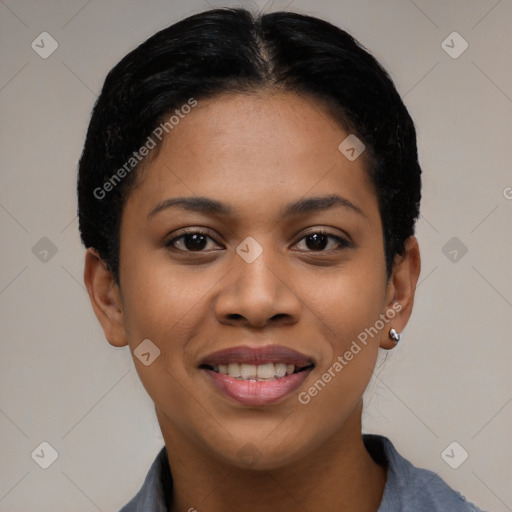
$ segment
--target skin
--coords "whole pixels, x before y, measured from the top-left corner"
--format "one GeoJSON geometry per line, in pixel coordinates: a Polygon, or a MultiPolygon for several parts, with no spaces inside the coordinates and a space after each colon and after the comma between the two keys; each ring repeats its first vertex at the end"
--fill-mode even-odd
{"type": "Polygon", "coordinates": [[[361,441],[362,396],[375,366],[379,348],[390,349],[396,345],[389,337],[390,326],[402,332],[410,316],[420,268],[419,246],[413,236],[407,241],[405,255],[396,257],[391,277],[387,280],[381,220],[375,192],[366,172],[365,154],[350,162],[337,148],[348,134],[317,100],[286,92],[259,92],[251,94],[225,94],[199,103],[164,140],[163,145],[140,174],[123,210],[120,237],[120,286],[93,249],[87,250],[84,275],[91,302],[109,343],[117,347],[128,345],[132,352],[146,338],[160,348],[161,355],[147,367],[134,356],[134,363],[143,385],[152,399],[170,459],[174,483],[172,511],[278,510],[377,511],[386,482],[386,470],[374,462],[361,441]],[[314,359],[316,366],[301,387],[288,398],[275,404],[250,408],[232,401],[215,389],[198,366],[203,357],[219,350],[240,345],[256,347],[269,344],[286,345],[314,359]],[[345,353],[357,336],[396,304],[402,309],[306,406],[296,399],[299,392],[305,391],[345,353]],[[234,210],[228,215],[206,213],[171,207],[149,215],[164,199],[201,195],[224,203],[234,210]],[[305,198],[332,194],[345,198],[361,211],[340,205],[283,219],[281,212],[286,204],[305,198]],[[183,233],[183,228],[206,230],[209,236],[199,252],[190,250],[190,237],[174,242],[174,248],[165,244],[183,233]],[[254,262],[248,263],[237,254],[236,247],[250,235],[264,250],[254,262]],[[350,242],[346,246],[329,237],[326,246],[316,250],[308,236],[321,229],[350,242]],[[245,462],[237,453],[243,448],[254,456],[252,465],[245,462]]]}

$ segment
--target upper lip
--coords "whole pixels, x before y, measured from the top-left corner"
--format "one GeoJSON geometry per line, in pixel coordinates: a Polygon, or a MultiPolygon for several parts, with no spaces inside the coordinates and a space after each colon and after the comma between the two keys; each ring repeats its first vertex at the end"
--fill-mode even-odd
{"type": "Polygon", "coordinates": [[[228,364],[232,363],[258,365],[269,363],[276,363],[293,364],[300,368],[306,367],[314,364],[313,360],[305,355],[295,350],[283,346],[269,345],[270,346],[259,347],[239,346],[226,349],[215,352],[205,357],[201,362],[199,366],[216,366],[220,364],[228,364]]]}

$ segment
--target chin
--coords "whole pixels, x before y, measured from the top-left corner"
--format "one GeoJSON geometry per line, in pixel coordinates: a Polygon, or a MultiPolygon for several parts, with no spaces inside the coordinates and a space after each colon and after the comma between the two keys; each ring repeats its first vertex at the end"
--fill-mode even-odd
{"type": "Polygon", "coordinates": [[[276,470],[290,465],[296,463],[303,458],[307,456],[307,442],[301,443],[296,434],[291,434],[287,439],[288,441],[273,437],[271,433],[270,436],[265,437],[257,436],[252,437],[246,435],[230,440],[225,452],[220,453],[218,445],[212,448],[222,460],[226,463],[241,469],[260,471],[276,470]],[[293,443],[289,442],[293,438],[293,443]]]}

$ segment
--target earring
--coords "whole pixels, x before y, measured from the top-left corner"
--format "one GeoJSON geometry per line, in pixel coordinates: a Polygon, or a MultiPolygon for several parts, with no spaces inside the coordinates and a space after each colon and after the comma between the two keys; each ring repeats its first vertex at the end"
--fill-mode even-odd
{"type": "Polygon", "coordinates": [[[400,333],[399,333],[393,328],[391,328],[389,332],[389,336],[395,343],[396,345],[400,340],[400,333]]]}

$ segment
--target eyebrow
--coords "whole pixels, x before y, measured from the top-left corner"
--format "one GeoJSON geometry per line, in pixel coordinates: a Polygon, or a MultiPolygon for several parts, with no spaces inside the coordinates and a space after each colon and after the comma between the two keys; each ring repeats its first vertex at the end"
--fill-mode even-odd
{"type": "Polygon", "coordinates": [[[303,198],[286,206],[282,214],[283,218],[325,210],[335,207],[344,207],[352,210],[360,215],[365,216],[361,209],[347,199],[335,194],[331,194],[331,195],[303,198]]]}
{"type": "Polygon", "coordinates": [[[225,204],[209,198],[198,196],[200,197],[182,197],[167,199],[158,204],[148,215],[148,219],[154,216],[167,208],[177,207],[185,210],[203,213],[224,215],[226,216],[232,214],[232,208],[225,204]]]}
{"type": "MultiPolygon", "coordinates": [[[[182,197],[166,199],[157,205],[148,215],[148,220],[162,211],[174,207],[189,211],[208,214],[214,214],[226,216],[232,215],[234,210],[231,206],[213,199],[199,196],[193,197],[182,197]]],[[[342,207],[347,208],[365,217],[366,217],[362,210],[347,199],[335,194],[320,196],[303,198],[295,202],[287,204],[280,215],[284,218],[325,210],[336,207],[342,207]]]]}

